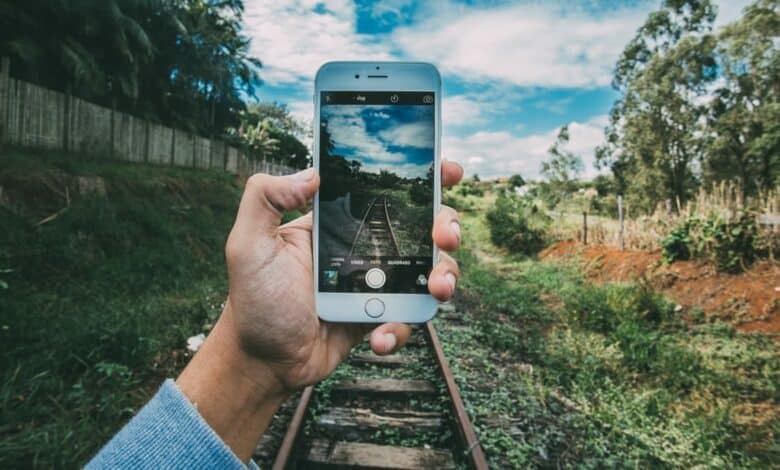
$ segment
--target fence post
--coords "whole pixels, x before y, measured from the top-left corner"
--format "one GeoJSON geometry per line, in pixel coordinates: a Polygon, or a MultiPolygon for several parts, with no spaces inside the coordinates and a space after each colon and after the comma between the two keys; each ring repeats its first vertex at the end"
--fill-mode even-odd
{"type": "Polygon", "coordinates": [[[72,100],[71,86],[69,84],[66,89],[64,101],[63,124],[63,139],[62,148],[66,153],[70,151],[70,127],[72,100]]]}
{"type": "Polygon", "coordinates": [[[583,244],[587,246],[587,237],[588,233],[587,222],[587,212],[583,211],[583,244]]]}
{"type": "Polygon", "coordinates": [[[10,57],[2,57],[0,60],[0,149],[10,133],[7,128],[7,118],[9,105],[10,73],[10,57]]]}
{"type": "Polygon", "coordinates": [[[175,159],[176,139],[176,129],[172,127],[171,151],[170,156],[170,161],[169,165],[174,167],[175,163],[175,159]]]}
{"type": "Polygon", "coordinates": [[[618,195],[617,198],[618,205],[619,225],[619,233],[620,247],[621,251],[625,251],[624,234],[624,221],[623,204],[623,200],[622,195],[618,195]]]}
{"type": "Polygon", "coordinates": [[[150,148],[150,121],[146,119],[145,124],[145,139],[144,162],[149,164],[150,148]]]}

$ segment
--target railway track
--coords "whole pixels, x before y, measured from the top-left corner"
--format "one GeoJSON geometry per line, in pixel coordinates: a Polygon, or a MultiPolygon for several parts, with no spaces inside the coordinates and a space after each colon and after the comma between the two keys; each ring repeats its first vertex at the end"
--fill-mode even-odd
{"type": "MultiPolygon", "coordinates": [[[[262,442],[257,453],[265,452],[267,463],[272,461],[274,470],[327,468],[352,469],[449,469],[461,468],[488,469],[485,457],[473,429],[432,323],[416,326],[407,346],[394,355],[381,357],[372,354],[366,345],[359,346],[329,380],[304,390],[293,408],[291,403],[286,413],[286,429],[280,443],[262,442]],[[269,459],[269,446],[274,448],[274,459],[269,459]]],[[[452,310],[452,306],[442,306],[444,311],[452,310]]]]}
{"type": "Polygon", "coordinates": [[[388,194],[382,194],[372,201],[364,215],[349,252],[350,257],[357,249],[359,255],[370,256],[397,256],[402,255],[390,220],[388,209],[389,199],[388,194]]]}

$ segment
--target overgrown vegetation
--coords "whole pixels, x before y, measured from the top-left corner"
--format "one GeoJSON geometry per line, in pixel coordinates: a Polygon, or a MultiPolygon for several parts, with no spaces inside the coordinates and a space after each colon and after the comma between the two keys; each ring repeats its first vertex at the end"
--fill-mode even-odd
{"type": "Polygon", "coordinates": [[[684,219],[662,240],[663,254],[665,262],[670,263],[676,260],[685,260],[695,258],[709,259],[718,269],[729,272],[736,272],[746,269],[759,255],[766,255],[760,244],[760,237],[755,214],[749,211],[741,210],[727,218],[719,214],[710,214],[706,217],[690,216],[684,219]]]}
{"type": "Polygon", "coordinates": [[[6,289],[0,289],[0,341],[3,345],[0,393],[0,464],[4,467],[74,467],[84,464],[154,392],[164,377],[175,376],[187,358],[183,352],[186,338],[199,332],[218,315],[227,290],[223,254],[224,241],[231,226],[240,192],[231,175],[225,174],[75,159],[72,155],[31,155],[29,151],[0,154],[0,265],[6,289]]]}
{"type": "Polygon", "coordinates": [[[545,230],[551,220],[534,204],[526,199],[519,198],[503,193],[498,196],[492,209],[486,213],[486,218],[490,231],[490,238],[494,244],[508,249],[513,252],[528,254],[534,254],[543,248],[545,243],[545,230]]]}
{"type": "Polygon", "coordinates": [[[766,468],[778,460],[779,410],[777,400],[780,368],[777,343],[767,336],[740,334],[727,325],[700,315],[694,324],[684,324],[673,303],[642,283],[595,285],[585,278],[575,260],[562,264],[518,256],[499,257],[489,241],[490,234],[477,212],[463,218],[465,249],[458,254],[463,270],[458,304],[469,328],[440,331],[466,402],[493,467],[667,468],[704,467],[711,468],[766,468]]]}

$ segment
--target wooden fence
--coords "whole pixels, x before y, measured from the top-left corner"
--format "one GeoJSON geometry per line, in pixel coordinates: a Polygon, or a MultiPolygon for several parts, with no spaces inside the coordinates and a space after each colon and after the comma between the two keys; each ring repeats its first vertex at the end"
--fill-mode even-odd
{"type": "Polygon", "coordinates": [[[0,144],[6,144],[41,149],[53,149],[76,153],[94,155],[126,161],[205,169],[219,169],[243,176],[259,172],[280,175],[295,172],[291,168],[271,162],[250,159],[239,150],[221,141],[208,139],[180,130],[174,129],[91,103],[84,100],[9,77],[9,59],[3,58],[0,71],[0,144]]]}

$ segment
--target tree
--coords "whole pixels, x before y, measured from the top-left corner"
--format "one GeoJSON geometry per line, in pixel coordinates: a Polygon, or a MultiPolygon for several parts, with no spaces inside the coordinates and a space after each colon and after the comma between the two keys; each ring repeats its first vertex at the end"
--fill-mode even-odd
{"type": "Polygon", "coordinates": [[[268,158],[285,164],[291,167],[301,169],[310,166],[311,162],[309,148],[299,140],[307,133],[307,126],[293,116],[284,105],[276,103],[258,103],[249,106],[247,110],[241,113],[241,124],[239,130],[231,130],[231,134],[241,137],[245,133],[240,129],[249,129],[254,128],[261,123],[266,127],[268,135],[275,140],[275,147],[262,154],[249,154],[256,158],[268,158]]]}
{"type": "Polygon", "coordinates": [[[703,123],[706,110],[701,98],[707,93],[707,87],[718,77],[715,55],[716,38],[710,33],[717,9],[707,0],[666,0],[661,10],[652,13],[624,50],[616,66],[613,87],[622,94],[610,111],[610,123],[606,130],[606,144],[597,149],[597,162],[612,169],[620,191],[626,194],[633,206],[650,211],[663,199],[676,199],[684,203],[695,189],[697,182],[693,167],[706,143],[703,123]]]}
{"type": "Polygon", "coordinates": [[[252,156],[257,159],[267,159],[274,152],[278,150],[279,141],[272,136],[272,127],[269,121],[262,121],[248,128],[243,135],[244,141],[249,149],[252,156]]]}
{"type": "Polygon", "coordinates": [[[65,1],[31,0],[23,2],[0,0],[0,55],[11,56],[13,73],[16,77],[68,92],[105,106],[113,106],[143,117],[155,119],[172,126],[212,135],[221,135],[227,128],[238,126],[245,96],[254,96],[260,62],[248,54],[249,39],[242,33],[242,0],[209,1],[205,0],[129,0],[65,1]]]}
{"type": "Polygon", "coordinates": [[[703,161],[703,175],[707,184],[724,180],[737,180],[745,196],[756,194],[760,190],[769,190],[780,182],[780,104],[777,99],[780,94],[780,53],[775,43],[780,34],[780,17],[777,0],[760,0],[746,8],[743,17],[725,27],[719,37],[718,54],[721,72],[722,85],[717,88],[709,107],[708,121],[710,138],[706,157],[703,161]]]}
{"type": "Polygon", "coordinates": [[[583,163],[581,158],[564,148],[568,143],[570,138],[568,129],[568,125],[564,125],[560,130],[554,143],[548,151],[549,159],[542,163],[541,170],[542,174],[547,178],[547,186],[548,199],[551,205],[555,205],[568,194],[576,190],[576,181],[583,170],[583,163]]]}
{"type": "Polygon", "coordinates": [[[524,186],[526,183],[522,176],[519,174],[513,174],[509,179],[509,186],[513,188],[518,188],[524,186]]]}
{"type": "Polygon", "coordinates": [[[246,123],[255,124],[260,121],[268,119],[274,127],[286,133],[301,138],[306,135],[308,126],[292,115],[286,105],[274,102],[263,102],[250,105],[246,111],[242,115],[242,121],[246,123]]]}

